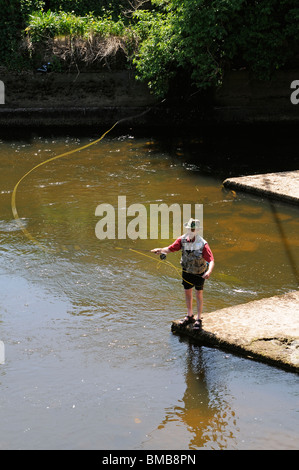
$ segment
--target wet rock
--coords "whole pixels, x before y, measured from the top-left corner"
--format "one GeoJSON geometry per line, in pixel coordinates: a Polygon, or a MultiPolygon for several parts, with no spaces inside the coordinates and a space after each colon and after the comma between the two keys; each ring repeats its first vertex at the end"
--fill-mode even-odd
{"type": "Polygon", "coordinates": [[[174,321],[171,328],[173,333],[189,337],[198,344],[214,346],[233,351],[242,355],[286,369],[299,372],[299,292],[295,291],[283,295],[254,301],[226,308],[203,315],[203,329],[200,333],[193,329],[191,324],[186,327],[179,326],[178,321],[174,321]]]}
{"type": "Polygon", "coordinates": [[[223,183],[223,186],[230,189],[238,190],[247,192],[295,204],[299,205],[299,170],[295,171],[289,171],[273,173],[246,176],[226,179],[223,183]]]}

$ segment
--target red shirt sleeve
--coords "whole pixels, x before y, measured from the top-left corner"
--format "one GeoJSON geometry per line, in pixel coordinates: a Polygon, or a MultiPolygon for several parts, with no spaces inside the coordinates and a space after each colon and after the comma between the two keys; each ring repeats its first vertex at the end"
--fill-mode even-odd
{"type": "Polygon", "coordinates": [[[181,237],[179,237],[174,243],[169,246],[168,245],[168,249],[172,252],[175,252],[180,250],[181,248],[181,237]]]}
{"type": "Polygon", "coordinates": [[[210,262],[214,260],[213,254],[207,242],[204,246],[202,255],[205,260],[210,263],[210,262]]]}

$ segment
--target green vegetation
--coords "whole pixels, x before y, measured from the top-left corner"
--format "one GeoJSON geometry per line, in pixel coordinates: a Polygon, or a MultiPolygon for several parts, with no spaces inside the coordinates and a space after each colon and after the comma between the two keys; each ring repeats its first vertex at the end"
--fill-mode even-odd
{"type": "Polygon", "coordinates": [[[0,0],[1,15],[0,64],[18,69],[33,68],[49,60],[59,72],[73,68],[77,70],[99,70],[104,66],[135,67],[136,78],[146,81],[156,95],[162,96],[167,93],[174,80],[189,83],[196,89],[203,89],[220,84],[226,70],[245,68],[258,78],[269,80],[276,70],[295,65],[299,58],[299,8],[297,0],[130,0],[115,1],[83,0],[0,0]]]}
{"type": "Polygon", "coordinates": [[[169,78],[181,71],[185,78],[190,77],[197,88],[204,88],[221,83],[224,72],[231,69],[245,67],[258,78],[268,80],[275,71],[299,59],[299,8],[297,0],[168,0],[151,2],[159,5],[161,13],[150,15],[152,24],[149,34],[141,44],[138,57],[135,61],[139,77],[148,81],[155,92],[162,95],[168,90],[169,78]]]}

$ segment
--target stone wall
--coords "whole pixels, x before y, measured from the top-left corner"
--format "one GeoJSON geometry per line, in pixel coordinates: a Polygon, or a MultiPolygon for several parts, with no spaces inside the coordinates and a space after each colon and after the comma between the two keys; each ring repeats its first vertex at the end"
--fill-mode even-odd
{"type": "Polygon", "coordinates": [[[162,104],[152,95],[146,85],[135,80],[133,71],[117,71],[94,73],[71,73],[67,74],[51,73],[8,73],[0,69],[0,79],[5,85],[5,104],[0,105],[0,127],[15,126],[21,124],[35,126],[39,124],[60,126],[81,124],[94,125],[100,116],[106,125],[126,116],[137,114],[154,106],[154,110],[148,113],[139,121],[142,126],[147,125],[157,127],[181,126],[196,127],[201,123],[267,123],[272,122],[295,123],[299,122],[299,106],[291,103],[291,83],[299,78],[299,71],[278,72],[270,82],[264,82],[251,79],[246,70],[231,72],[226,76],[222,87],[201,101],[203,95],[197,94],[181,101],[179,97],[169,98],[162,104]]]}
{"type": "Polygon", "coordinates": [[[90,73],[71,73],[67,74],[53,73],[35,73],[9,74],[0,72],[0,78],[5,84],[5,108],[27,108],[84,107],[147,106],[154,102],[154,98],[151,96],[147,86],[135,80],[133,73],[129,71],[90,73]]]}
{"type": "Polygon", "coordinates": [[[293,104],[291,100],[291,95],[295,96],[295,89],[290,87],[294,81],[299,79],[299,68],[298,70],[282,71],[278,71],[270,81],[262,81],[251,78],[246,70],[237,71],[233,71],[227,74],[222,87],[215,92],[213,105],[218,119],[226,121],[257,122],[283,122],[287,121],[294,122],[299,122],[299,104],[293,104]]]}

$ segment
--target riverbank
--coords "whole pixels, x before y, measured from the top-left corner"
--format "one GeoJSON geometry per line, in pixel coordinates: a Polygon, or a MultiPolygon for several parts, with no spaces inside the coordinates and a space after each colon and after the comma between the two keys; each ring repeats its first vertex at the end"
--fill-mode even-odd
{"type": "Polygon", "coordinates": [[[254,301],[209,313],[203,314],[203,330],[199,333],[190,326],[181,327],[178,320],[172,323],[172,332],[190,338],[198,344],[209,345],[231,351],[246,357],[258,360],[290,371],[299,372],[299,319],[298,315],[299,295],[298,290],[287,294],[254,301]]]}

